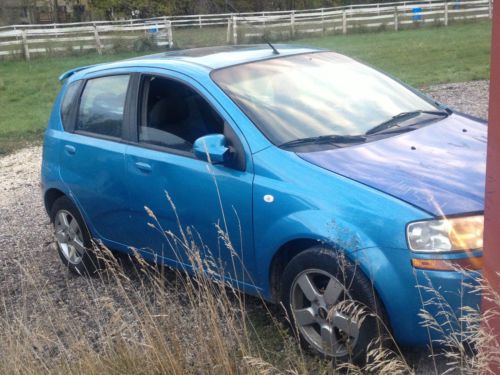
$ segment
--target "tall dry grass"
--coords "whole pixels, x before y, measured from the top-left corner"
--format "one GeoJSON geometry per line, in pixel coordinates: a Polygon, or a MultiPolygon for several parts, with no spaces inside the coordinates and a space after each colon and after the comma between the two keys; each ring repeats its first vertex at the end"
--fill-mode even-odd
{"type": "Polygon", "coordinates": [[[267,348],[256,337],[256,332],[248,318],[245,306],[245,297],[221,281],[214,280],[201,270],[206,266],[194,250],[192,257],[193,266],[198,270],[190,278],[181,272],[175,273],[147,263],[137,254],[126,267],[105,249],[101,248],[101,260],[106,263],[106,269],[95,278],[85,278],[85,288],[74,289],[71,275],[67,280],[68,299],[87,301],[83,320],[71,311],[71,305],[54,300],[54,295],[47,294],[34,273],[29,271],[22,275],[25,280],[24,288],[37,289],[36,300],[18,304],[15,310],[10,308],[7,296],[2,296],[2,310],[0,324],[0,374],[38,374],[43,373],[66,374],[125,374],[164,373],[168,374],[201,373],[233,374],[238,373],[270,373],[286,371],[307,372],[303,359],[281,328],[276,331],[283,334],[283,347],[286,352],[282,354],[286,368],[265,361],[267,348]]]}
{"type": "MultiPolygon", "coordinates": [[[[173,271],[148,263],[136,251],[130,258],[116,257],[101,245],[95,243],[95,248],[106,267],[97,277],[79,278],[68,275],[57,296],[42,284],[47,281],[40,277],[46,270],[26,267],[27,262],[19,262],[18,267],[22,283],[20,296],[14,304],[8,290],[0,291],[0,374],[8,374],[241,374],[273,374],[341,373],[411,374],[416,372],[399,347],[378,340],[370,344],[366,366],[360,368],[353,364],[337,364],[319,359],[302,350],[286,327],[286,319],[280,317],[280,308],[267,306],[265,302],[242,294],[226,283],[215,259],[200,256],[200,244],[192,230],[184,229],[179,221],[179,235],[162,230],[152,211],[148,210],[154,228],[161,231],[171,246],[188,254],[193,272],[189,277],[183,270],[173,271]],[[257,314],[251,312],[258,305],[257,314]]],[[[448,363],[447,371],[467,374],[486,373],[492,363],[500,364],[500,344],[488,328],[488,321],[500,311],[500,296],[483,282],[471,284],[469,292],[481,292],[499,308],[482,313],[464,308],[464,314],[457,317],[432,285],[421,286],[431,298],[423,301],[422,322],[429,330],[442,331],[444,350],[428,358],[435,363],[434,373],[441,371],[437,363],[440,355],[448,363]],[[445,321],[458,323],[459,330],[449,330],[426,309],[437,304],[445,321]],[[465,337],[470,344],[464,344],[465,337]]],[[[218,228],[220,237],[229,252],[237,254],[223,228],[218,228]]]]}

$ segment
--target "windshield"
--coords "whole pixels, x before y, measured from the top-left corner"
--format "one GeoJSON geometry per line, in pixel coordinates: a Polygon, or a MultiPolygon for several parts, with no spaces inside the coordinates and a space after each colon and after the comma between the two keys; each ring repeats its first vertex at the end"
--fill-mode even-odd
{"type": "Polygon", "coordinates": [[[401,113],[415,111],[436,111],[437,107],[389,77],[350,58],[331,52],[322,52],[273,59],[234,66],[214,71],[211,77],[240,107],[255,124],[274,144],[279,145],[299,139],[333,135],[348,136],[364,134],[369,130],[401,113]]]}

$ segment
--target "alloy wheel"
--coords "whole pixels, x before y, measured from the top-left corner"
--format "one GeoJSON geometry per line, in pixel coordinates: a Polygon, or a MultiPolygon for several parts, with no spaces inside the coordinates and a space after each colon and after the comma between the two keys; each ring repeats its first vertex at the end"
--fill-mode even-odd
{"type": "Polygon", "coordinates": [[[68,262],[75,265],[80,263],[85,252],[85,249],[82,231],[75,217],[69,212],[65,210],[61,210],[57,212],[54,223],[56,240],[62,253],[68,262]]]}
{"type": "Polygon", "coordinates": [[[336,308],[340,302],[352,299],[342,283],[332,275],[322,270],[316,269],[306,269],[297,276],[292,284],[290,299],[292,312],[296,326],[306,341],[322,354],[334,357],[342,357],[350,354],[357,342],[359,336],[361,324],[358,317],[350,316],[348,312],[336,308]]]}

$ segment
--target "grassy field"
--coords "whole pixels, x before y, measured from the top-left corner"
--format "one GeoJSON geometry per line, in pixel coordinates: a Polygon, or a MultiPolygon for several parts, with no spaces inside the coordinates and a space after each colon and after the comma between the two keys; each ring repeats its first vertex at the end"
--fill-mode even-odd
{"type": "Polygon", "coordinates": [[[489,78],[489,67],[491,36],[491,22],[466,24],[434,28],[414,29],[398,32],[367,33],[342,36],[298,40],[297,43],[305,44],[330,49],[362,60],[387,72],[417,87],[433,84],[453,82],[462,82],[489,78]]]}
{"type": "MultiPolygon", "coordinates": [[[[386,32],[340,36],[329,36],[298,40],[293,43],[310,45],[328,48],[362,60],[390,73],[399,78],[413,85],[420,86],[440,83],[487,79],[489,75],[489,66],[491,22],[476,23],[397,32],[386,32]]],[[[35,60],[30,63],[16,61],[0,62],[0,142],[0,154],[8,152],[34,140],[39,140],[48,118],[52,104],[60,85],[57,79],[59,74],[73,67],[131,57],[133,53],[100,56],[91,54],[74,57],[46,58],[35,60]]],[[[178,36],[179,46],[184,47],[196,45],[196,39],[183,34],[178,36]]],[[[216,40],[222,42],[222,34],[216,40]]],[[[205,38],[211,33],[202,33],[205,38]]]]}
{"type": "Polygon", "coordinates": [[[25,144],[41,138],[41,133],[46,126],[53,102],[60,88],[60,83],[57,77],[65,71],[73,67],[108,61],[126,57],[130,55],[108,55],[102,56],[92,54],[75,57],[51,58],[34,60],[30,63],[16,61],[0,62],[0,108],[4,109],[0,113],[0,154],[8,152],[25,144]]]}

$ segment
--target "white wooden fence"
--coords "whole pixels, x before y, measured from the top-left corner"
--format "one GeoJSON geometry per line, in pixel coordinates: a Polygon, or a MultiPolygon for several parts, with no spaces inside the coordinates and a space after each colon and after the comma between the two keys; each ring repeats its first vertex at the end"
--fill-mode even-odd
{"type": "Polygon", "coordinates": [[[452,22],[491,19],[492,15],[493,0],[440,1],[387,3],[377,4],[367,4],[362,7],[347,7],[332,9],[316,9],[316,10],[275,13],[271,15],[249,16],[238,15],[232,18],[232,26],[231,39],[233,43],[246,42],[250,39],[261,39],[266,33],[270,34],[271,39],[289,39],[310,34],[339,33],[346,34],[353,31],[387,30],[392,29],[397,31],[403,28],[418,27],[425,25],[440,25],[447,26],[452,22]],[[238,40],[240,36],[244,40],[238,40]]]}
{"type": "Polygon", "coordinates": [[[171,48],[189,33],[191,40],[205,40],[205,45],[217,43],[242,43],[254,40],[260,40],[266,33],[272,39],[289,39],[310,34],[341,33],[345,34],[357,30],[364,31],[390,29],[397,30],[431,24],[447,26],[451,22],[492,18],[493,0],[428,0],[356,5],[306,10],[243,13],[207,14],[113,21],[103,21],[41,25],[15,25],[0,27],[0,58],[23,57],[28,60],[34,54],[45,54],[80,51],[97,51],[100,55],[104,50],[120,47],[130,48],[136,43],[141,42],[158,47],[171,48]],[[217,34],[220,38],[210,38],[217,34]]]}

